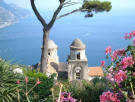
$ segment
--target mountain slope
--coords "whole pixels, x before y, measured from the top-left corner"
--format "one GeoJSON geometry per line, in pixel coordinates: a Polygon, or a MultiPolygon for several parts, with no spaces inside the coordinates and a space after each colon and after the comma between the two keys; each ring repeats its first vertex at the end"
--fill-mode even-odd
{"type": "Polygon", "coordinates": [[[17,21],[21,18],[28,15],[29,13],[30,12],[26,10],[16,6],[17,5],[12,4],[8,4],[3,1],[5,0],[0,0],[0,28],[2,28],[12,24],[13,23],[17,21]]]}

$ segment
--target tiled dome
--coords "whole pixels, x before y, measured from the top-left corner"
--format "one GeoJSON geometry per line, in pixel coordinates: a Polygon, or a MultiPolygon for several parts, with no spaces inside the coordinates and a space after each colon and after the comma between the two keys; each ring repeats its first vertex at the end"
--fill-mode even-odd
{"type": "Polygon", "coordinates": [[[80,39],[75,39],[70,46],[71,49],[85,49],[86,46],[85,45],[80,39]]]}

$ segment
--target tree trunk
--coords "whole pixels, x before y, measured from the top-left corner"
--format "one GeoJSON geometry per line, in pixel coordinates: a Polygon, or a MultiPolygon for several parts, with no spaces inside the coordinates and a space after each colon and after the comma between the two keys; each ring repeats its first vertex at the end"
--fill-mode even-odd
{"type": "Polygon", "coordinates": [[[48,46],[49,34],[49,30],[47,30],[43,29],[44,34],[43,35],[43,43],[42,47],[41,60],[41,66],[40,71],[44,73],[45,72],[47,71],[47,64],[48,50],[48,46]]]}

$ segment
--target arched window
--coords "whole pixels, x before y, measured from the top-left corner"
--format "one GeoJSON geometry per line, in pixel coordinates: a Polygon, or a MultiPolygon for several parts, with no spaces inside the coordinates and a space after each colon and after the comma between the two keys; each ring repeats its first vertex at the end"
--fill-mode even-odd
{"type": "Polygon", "coordinates": [[[80,72],[76,72],[76,79],[80,79],[80,72]]]}
{"type": "Polygon", "coordinates": [[[76,67],[74,72],[74,76],[75,78],[73,79],[81,79],[81,68],[80,67],[76,67]]]}
{"type": "Polygon", "coordinates": [[[51,51],[48,51],[48,55],[50,56],[51,55],[51,51]]]}
{"type": "Polygon", "coordinates": [[[77,53],[77,59],[80,59],[80,53],[81,52],[77,53]]]}

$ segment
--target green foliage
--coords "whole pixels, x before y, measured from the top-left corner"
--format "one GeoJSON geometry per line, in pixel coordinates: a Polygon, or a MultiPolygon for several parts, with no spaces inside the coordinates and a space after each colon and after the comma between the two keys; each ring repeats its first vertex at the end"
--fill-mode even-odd
{"type": "Polygon", "coordinates": [[[18,75],[14,74],[12,68],[11,70],[11,65],[9,63],[2,60],[0,60],[0,102],[13,102],[13,100],[17,97],[17,93],[16,90],[18,87],[16,84],[16,80],[18,75]]]}
{"type": "Polygon", "coordinates": [[[95,78],[97,79],[93,79],[93,81],[89,82],[91,83],[84,81],[83,84],[83,88],[80,88],[76,86],[77,87],[73,87],[76,88],[74,93],[73,96],[75,98],[79,100],[80,98],[82,101],[83,102],[99,102],[99,97],[106,88],[107,88],[106,81],[103,79],[99,80],[101,79],[95,78]]]}
{"type": "Polygon", "coordinates": [[[30,92],[29,97],[30,101],[33,102],[52,102],[51,90],[50,90],[53,86],[54,79],[55,75],[48,77],[43,73],[41,73],[37,71],[26,68],[24,68],[24,74],[18,74],[13,72],[14,68],[20,68],[21,66],[9,64],[8,62],[1,60],[0,61],[0,102],[17,102],[18,100],[18,95],[17,91],[19,88],[19,93],[20,101],[23,102],[27,102],[24,92],[26,91],[26,84],[24,78],[26,75],[28,78],[29,82],[27,84],[27,90],[31,89],[36,83],[36,82],[38,78],[41,82],[42,83],[38,85],[30,92]],[[17,79],[18,80],[20,80],[20,84],[16,84],[17,79]]]}
{"type": "MultiPolygon", "coordinates": [[[[27,84],[27,88],[29,89],[33,87],[36,83],[36,82],[38,78],[41,82],[41,84],[37,85],[31,92],[29,95],[30,100],[33,102],[45,102],[43,101],[47,102],[51,102],[51,97],[50,97],[52,93],[51,94],[51,89],[53,86],[54,79],[55,75],[53,75],[49,77],[48,77],[43,73],[39,72],[35,70],[31,71],[33,70],[25,70],[24,72],[25,76],[27,76],[29,80],[29,82],[27,84]]],[[[21,87],[22,90],[20,94],[21,94],[22,97],[25,97],[23,91],[24,90],[26,90],[25,83],[25,81],[23,87],[21,87]]],[[[22,102],[25,102],[23,98],[22,102]]]]}
{"type": "Polygon", "coordinates": [[[93,16],[93,13],[91,12],[97,12],[95,13],[100,12],[106,11],[109,12],[111,10],[112,6],[111,7],[111,2],[106,1],[92,0],[84,0],[84,2],[82,6],[82,9],[89,9],[85,11],[87,11],[87,13],[85,17],[89,17],[93,16]]]}
{"type": "MultiPolygon", "coordinates": [[[[103,78],[102,79],[96,78],[95,78],[90,82],[84,80],[80,81],[76,81],[70,82],[66,81],[60,82],[63,84],[63,88],[62,92],[71,92],[72,94],[71,93],[72,97],[73,97],[79,101],[81,98],[82,102],[99,102],[99,97],[102,93],[104,91],[107,89],[107,80],[103,78]]],[[[58,87],[54,87],[55,93],[55,97],[58,97],[59,88],[58,87]]]]}

